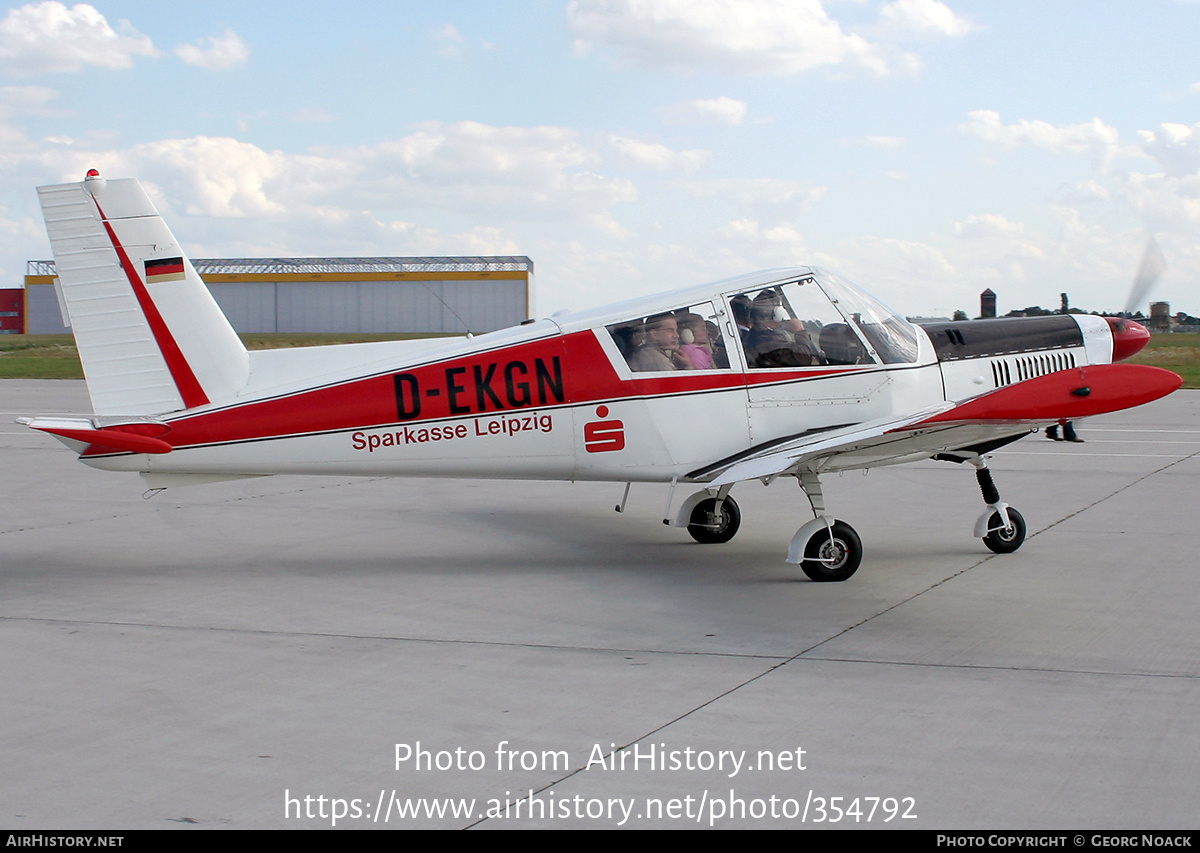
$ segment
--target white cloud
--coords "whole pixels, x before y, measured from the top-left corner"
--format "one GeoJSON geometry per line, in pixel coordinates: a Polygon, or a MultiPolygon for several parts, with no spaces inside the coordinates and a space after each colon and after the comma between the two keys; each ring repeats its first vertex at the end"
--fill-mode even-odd
{"type": "Polygon", "coordinates": [[[0,117],[6,117],[12,115],[44,115],[52,113],[45,106],[51,101],[59,97],[59,92],[53,88],[38,86],[0,86],[0,117]]]}
{"type": "Polygon", "coordinates": [[[799,231],[790,223],[784,223],[763,227],[758,221],[750,219],[742,219],[729,222],[722,230],[724,234],[738,240],[755,241],[767,244],[776,244],[796,253],[797,261],[805,246],[803,238],[799,231]]]}
{"type": "Polygon", "coordinates": [[[746,102],[723,96],[715,98],[690,100],[669,105],[660,111],[666,124],[690,124],[697,123],[727,125],[740,125],[744,120],[747,110],[746,102]]]}
{"type": "Polygon", "coordinates": [[[201,38],[194,44],[183,44],[175,47],[175,53],[183,62],[209,70],[223,70],[236,67],[245,63],[250,55],[250,50],[238,35],[231,29],[226,29],[224,33],[218,36],[201,38]]]}
{"type": "Polygon", "coordinates": [[[973,29],[972,25],[938,0],[896,0],[896,2],[885,4],[880,11],[880,20],[884,27],[901,36],[936,37],[961,37],[973,29]]]}
{"type": "Polygon", "coordinates": [[[599,145],[581,140],[577,130],[552,126],[526,127],[499,127],[468,121],[449,124],[434,121],[422,123],[415,132],[399,139],[345,153],[348,158],[368,173],[385,176],[366,190],[421,206],[472,211],[472,215],[500,216],[506,219],[551,216],[562,222],[580,222],[617,237],[626,233],[611,217],[611,206],[638,198],[633,182],[600,174],[605,159],[599,145]]]}
{"type": "Polygon", "coordinates": [[[620,157],[628,162],[658,170],[668,170],[677,169],[685,171],[696,170],[708,157],[710,152],[698,150],[675,151],[663,145],[618,136],[610,135],[608,139],[609,144],[620,157]]]}
{"type": "Polygon", "coordinates": [[[845,141],[849,144],[859,144],[886,150],[896,150],[905,146],[907,141],[904,137],[884,135],[877,135],[847,140],[845,141]]]}
{"type": "Polygon", "coordinates": [[[577,53],[586,54],[594,44],[605,44],[639,65],[693,71],[714,71],[787,75],[822,66],[853,65],[884,75],[890,68],[880,48],[858,35],[845,32],[837,22],[829,18],[819,0],[572,0],[568,8],[568,24],[578,38],[577,53]]]}
{"type": "Polygon", "coordinates": [[[784,221],[793,219],[812,208],[826,194],[826,188],[806,182],[767,178],[754,179],[716,179],[681,182],[679,186],[691,195],[702,198],[713,198],[731,201],[740,207],[748,220],[784,221]]]}
{"type": "Polygon", "coordinates": [[[969,238],[988,237],[996,235],[1013,235],[1023,233],[1024,225],[1018,222],[1012,222],[1002,215],[992,214],[971,215],[964,220],[953,224],[953,228],[956,235],[969,238]]]}
{"type": "Polygon", "coordinates": [[[1200,169],[1200,123],[1191,126],[1178,123],[1162,123],[1158,132],[1139,131],[1142,150],[1161,164],[1167,174],[1176,177],[1196,174],[1200,169]]]}
{"type": "Polygon", "coordinates": [[[512,236],[499,228],[482,226],[463,232],[445,232],[432,228],[416,226],[412,223],[395,221],[387,223],[376,222],[378,231],[403,242],[406,252],[421,256],[437,256],[470,255],[475,256],[498,255],[522,255],[522,249],[512,236]]]}
{"type": "Polygon", "coordinates": [[[1043,233],[1026,236],[1025,223],[1013,221],[1000,214],[982,214],[969,216],[952,224],[953,233],[967,242],[957,247],[946,244],[945,251],[961,253],[963,266],[970,266],[972,257],[978,259],[985,268],[983,277],[998,281],[1005,276],[1024,280],[1026,275],[1025,264],[1031,261],[1045,262],[1048,252],[1056,252],[1054,247],[1058,240],[1043,233]],[[988,267],[995,275],[986,275],[988,267]]]}
{"type": "Polygon", "coordinates": [[[1059,202],[1069,205],[1106,206],[1110,211],[1132,213],[1144,228],[1151,231],[1168,230],[1188,234],[1190,239],[1200,239],[1200,124],[1162,123],[1156,131],[1138,130],[1139,144],[1123,146],[1116,129],[1095,118],[1089,122],[1067,125],[1054,125],[1044,121],[1024,120],[1005,126],[996,111],[981,110],[969,113],[969,121],[960,126],[960,131],[1006,149],[1026,146],[1061,154],[1091,153],[1097,176],[1058,191],[1059,202]],[[1156,162],[1160,172],[1135,171],[1113,163],[1118,156],[1156,162]]]}
{"type": "Polygon", "coordinates": [[[1122,177],[1115,191],[1119,198],[1139,213],[1148,231],[1170,230],[1183,234],[1193,243],[1200,239],[1200,176],[1194,174],[1180,177],[1158,174],[1131,173],[1122,177]]]}
{"type": "Polygon", "coordinates": [[[437,53],[444,58],[453,59],[461,58],[463,45],[465,41],[457,27],[452,24],[447,24],[436,31],[431,35],[439,45],[437,53]]]}
{"type": "Polygon", "coordinates": [[[289,120],[298,122],[329,123],[336,120],[336,116],[330,111],[320,107],[306,107],[291,112],[288,116],[289,120]]]}
{"type": "Polygon", "coordinates": [[[227,138],[195,137],[145,143],[111,155],[111,163],[100,166],[102,174],[134,174],[155,188],[160,196],[174,204],[181,201],[188,215],[228,218],[264,217],[278,216],[289,210],[273,183],[288,170],[299,169],[301,158],[276,152],[266,152],[254,145],[227,138]]]}
{"type": "MultiPolygon", "coordinates": [[[[1200,124],[1162,123],[1156,131],[1138,130],[1138,145],[1122,145],[1117,130],[1099,120],[1071,125],[1053,125],[1044,121],[1023,121],[1004,126],[996,112],[981,110],[970,113],[969,121],[959,129],[1003,148],[1027,146],[1056,153],[1091,153],[1098,174],[1093,178],[1059,190],[1059,200],[1065,205],[1105,206],[1111,213],[1123,211],[1148,231],[1171,231],[1186,235],[1191,240],[1200,239],[1200,124]],[[1155,162],[1161,171],[1136,171],[1115,166],[1113,162],[1117,156],[1155,162]]],[[[1089,241],[1089,245],[1103,245],[1101,238],[1089,241]]],[[[1073,221],[1080,220],[1077,210],[1073,221]]]]}
{"type": "Polygon", "coordinates": [[[91,5],[78,4],[70,8],[55,0],[31,3],[10,10],[0,25],[0,66],[13,73],[27,75],[49,72],[78,72],[89,66],[108,68],[131,68],[135,56],[154,57],[160,55],[149,37],[138,32],[126,21],[119,22],[117,31],[113,29],[102,14],[91,5]]]}
{"type": "Polygon", "coordinates": [[[908,268],[930,277],[952,276],[956,274],[955,269],[942,251],[926,243],[892,238],[879,239],[871,238],[868,242],[875,242],[886,249],[888,254],[895,259],[895,266],[908,268]]]}
{"type": "MultiPolygon", "coordinates": [[[[559,127],[497,127],[474,122],[425,122],[403,137],[366,147],[318,149],[302,155],[270,150],[230,138],[199,137],[156,141],[117,151],[89,153],[76,144],[68,162],[59,157],[54,166],[69,180],[93,165],[108,175],[136,175],[153,190],[164,210],[213,219],[250,219],[279,223],[289,222],[302,231],[306,221],[319,221],[344,230],[370,210],[369,223],[403,221],[452,223],[457,227],[500,227],[505,223],[535,221],[553,228],[592,228],[609,237],[625,238],[629,233],[613,217],[613,207],[638,199],[633,181],[603,173],[619,154],[606,140],[582,138],[575,130],[559,127]]],[[[624,153],[646,157],[653,166],[658,152],[652,144],[629,142],[624,153]]],[[[669,152],[666,163],[682,166],[689,164],[692,152],[669,152]]]]}
{"type": "Polygon", "coordinates": [[[1106,167],[1116,155],[1133,153],[1121,147],[1117,130],[1094,117],[1091,121],[1069,125],[1054,125],[1041,120],[1022,120],[1010,125],[1002,125],[999,113],[989,110],[976,110],[968,114],[969,121],[959,126],[959,131],[1005,149],[1028,146],[1055,153],[1091,153],[1098,166],[1106,167]]]}

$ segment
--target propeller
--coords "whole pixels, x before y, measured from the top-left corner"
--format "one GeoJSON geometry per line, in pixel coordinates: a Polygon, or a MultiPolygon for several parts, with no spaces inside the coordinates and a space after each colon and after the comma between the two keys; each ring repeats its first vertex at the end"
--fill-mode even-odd
{"type": "Polygon", "coordinates": [[[1131,315],[1146,298],[1152,288],[1166,269],[1166,261],[1154,237],[1148,239],[1141,262],[1124,309],[1123,314],[1127,316],[1131,315]]]}
{"type": "Polygon", "coordinates": [[[1154,237],[1148,239],[1141,262],[1121,317],[1117,318],[1106,318],[1112,330],[1114,342],[1113,362],[1119,361],[1134,355],[1149,342],[1150,335],[1146,327],[1132,320],[1131,316],[1133,312],[1147,297],[1150,291],[1166,269],[1165,259],[1154,237]]]}

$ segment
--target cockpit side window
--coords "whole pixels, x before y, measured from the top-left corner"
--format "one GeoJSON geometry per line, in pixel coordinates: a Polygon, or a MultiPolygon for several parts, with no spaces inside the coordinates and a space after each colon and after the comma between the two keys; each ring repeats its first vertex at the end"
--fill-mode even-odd
{"type": "Polygon", "coordinates": [[[729,370],[730,363],[713,303],[706,302],[610,325],[606,327],[633,373],[653,373],[687,370],[729,370]]]}

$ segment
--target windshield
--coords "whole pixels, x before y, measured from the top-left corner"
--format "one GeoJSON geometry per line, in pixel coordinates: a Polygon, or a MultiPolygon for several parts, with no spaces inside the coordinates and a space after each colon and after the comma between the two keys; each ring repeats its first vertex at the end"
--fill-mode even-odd
{"type": "Polygon", "coordinates": [[[837,306],[839,310],[849,321],[853,322],[881,361],[888,364],[911,363],[916,361],[918,354],[918,339],[916,330],[908,321],[847,281],[834,274],[822,270],[817,273],[817,280],[822,289],[837,306]]]}

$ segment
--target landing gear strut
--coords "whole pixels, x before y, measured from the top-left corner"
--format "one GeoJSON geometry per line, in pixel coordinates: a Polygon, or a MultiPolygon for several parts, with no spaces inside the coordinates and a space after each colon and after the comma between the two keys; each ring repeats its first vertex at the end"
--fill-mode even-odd
{"type": "Polygon", "coordinates": [[[862,560],[862,543],[856,531],[847,523],[826,516],[822,491],[818,476],[814,473],[804,472],[798,475],[800,486],[808,498],[816,518],[802,526],[795,534],[790,544],[787,561],[794,564],[798,563],[809,578],[817,582],[838,582],[846,580],[856,572],[862,560]]]}
{"type": "Polygon", "coordinates": [[[992,551],[999,554],[1013,553],[1019,549],[1025,540],[1027,529],[1023,516],[1015,509],[1002,502],[990,471],[981,456],[968,459],[976,469],[976,474],[983,498],[987,507],[976,523],[974,535],[982,539],[985,545],[992,551]]]}

